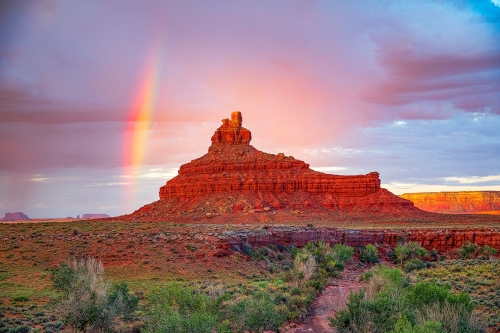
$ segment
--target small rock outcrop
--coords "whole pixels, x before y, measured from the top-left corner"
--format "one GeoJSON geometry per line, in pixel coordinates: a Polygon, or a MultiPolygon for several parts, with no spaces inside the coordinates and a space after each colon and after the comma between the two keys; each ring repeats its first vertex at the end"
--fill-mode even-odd
{"type": "Polygon", "coordinates": [[[241,144],[249,144],[251,140],[251,132],[241,126],[242,124],[242,115],[240,111],[236,111],[231,113],[231,119],[226,118],[222,120],[222,124],[216,131],[212,137],[211,140],[213,144],[224,144],[228,145],[241,144]]]}
{"type": "Polygon", "coordinates": [[[9,213],[5,213],[5,215],[3,219],[0,219],[0,220],[5,221],[13,221],[26,220],[30,220],[30,218],[25,214],[21,212],[10,213],[9,211],[9,213]]]}
{"type": "Polygon", "coordinates": [[[127,217],[134,219],[160,219],[164,217],[194,217],[205,219],[230,214],[242,215],[255,212],[272,213],[277,210],[293,210],[293,215],[298,215],[317,210],[327,211],[332,210],[368,210],[396,212],[401,211],[418,211],[410,201],[398,197],[380,187],[379,173],[373,172],[363,175],[342,176],[322,173],[310,169],[309,164],[282,153],[272,154],[261,152],[249,144],[252,138],[250,131],[242,127],[242,115],[239,111],[231,113],[231,119],[223,119],[222,124],[215,132],[211,139],[212,144],[205,155],[181,166],[177,175],[160,188],[159,194],[160,200],[144,207],[127,217]]]}
{"type": "Polygon", "coordinates": [[[500,191],[463,191],[459,192],[438,192],[416,193],[409,193],[399,196],[402,198],[412,201],[416,207],[425,211],[441,213],[456,214],[475,214],[479,213],[492,214],[500,214],[500,191]]]}

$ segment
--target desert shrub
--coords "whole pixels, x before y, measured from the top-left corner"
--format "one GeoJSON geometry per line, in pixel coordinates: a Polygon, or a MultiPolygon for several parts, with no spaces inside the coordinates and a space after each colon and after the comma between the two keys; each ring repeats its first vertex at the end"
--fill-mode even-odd
{"type": "Polygon", "coordinates": [[[275,306],[269,295],[261,294],[254,297],[248,297],[237,303],[227,308],[225,314],[231,328],[238,332],[248,331],[255,332],[261,332],[267,330],[276,330],[285,322],[287,309],[284,307],[275,306]]]}
{"type": "Polygon", "coordinates": [[[420,258],[421,259],[428,256],[429,252],[425,249],[417,242],[404,243],[398,242],[395,248],[394,253],[397,262],[403,267],[404,262],[408,260],[420,258]]]}
{"type": "Polygon", "coordinates": [[[372,244],[367,244],[364,249],[361,250],[360,257],[361,260],[367,262],[374,263],[378,262],[378,251],[377,247],[372,244]]]}
{"type": "Polygon", "coordinates": [[[459,257],[463,259],[468,259],[472,256],[473,258],[477,255],[478,247],[477,245],[469,241],[466,241],[459,250],[459,257]]]}
{"type": "Polygon", "coordinates": [[[14,302],[26,302],[30,300],[30,297],[25,295],[18,295],[14,296],[10,299],[14,302]]]}
{"type": "Polygon", "coordinates": [[[147,298],[148,305],[145,310],[146,322],[141,332],[148,333],[152,332],[165,333],[175,332],[184,333],[196,332],[205,333],[211,333],[218,323],[217,311],[222,299],[221,297],[213,299],[204,293],[198,292],[192,288],[186,287],[179,284],[171,284],[163,289],[154,291],[149,294],[147,298]]]}
{"type": "Polygon", "coordinates": [[[187,249],[193,252],[197,251],[199,248],[199,246],[195,244],[191,243],[188,243],[185,245],[186,249],[187,249]]]}
{"type": "Polygon", "coordinates": [[[339,333],[371,332],[376,333],[389,332],[400,333],[404,332],[435,333],[450,332],[463,333],[482,332],[484,328],[472,314],[473,304],[468,294],[452,292],[449,285],[439,285],[429,282],[419,282],[412,285],[403,276],[401,271],[383,266],[375,266],[363,275],[363,279],[368,281],[364,291],[350,294],[346,309],[338,311],[333,318],[330,318],[330,325],[336,327],[339,333]]]}
{"type": "Polygon", "coordinates": [[[248,242],[243,242],[241,248],[241,249],[244,254],[251,255],[253,254],[254,250],[251,244],[247,243],[248,242]]]}
{"type": "Polygon", "coordinates": [[[407,247],[402,243],[398,243],[394,251],[395,257],[400,266],[403,267],[403,263],[409,256],[409,251],[407,247]]]}
{"type": "Polygon", "coordinates": [[[263,256],[267,256],[266,257],[270,255],[271,251],[268,247],[264,246],[265,247],[260,248],[260,252],[263,256]]]}
{"type": "Polygon", "coordinates": [[[335,327],[339,333],[362,333],[366,332],[365,327],[366,329],[367,323],[366,319],[364,316],[364,312],[362,308],[362,302],[365,295],[363,290],[358,292],[351,292],[349,295],[349,301],[346,303],[347,309],[338,311],[333,318],[330,318],[330,326],[335,327]]]}
{"type": "Polygon", "coordinates": [[[75,270],[66,263],[64,261],[52,274],[51,279],[53,284],[56,289],[62,291],[63,293],[67,293],[70,291],[73,282],[75,278],[75,270]]]}
{"type": "Polygon", "coordinates": [[[317,242],[309,242],[305,248],[312,253],[317,263],[319,268],[322,269],[321,273],[325,273],[325,277],[333,277],[338,275],[338,271],[340,271],[344,268],[344,264],[351,259],[354,253],[354,248],[341,244],[337,244],[331,248],[329,243],[326,243],[322,241],[317,242]]]}
{"type": "Polygon", "coordinates": [[[429,253],[429,254],[433,261],[437,261],[438,259],[438,252],[437,250],[433,248],[429,253]]]}
{"type": "Polygon", "coordinates": [[[294,247],[293,245],[289,247],[289,252],[292,259],[295,259],[295,257],[299,251],[299,250],[295,245],[294,247]]]}
{"type": "Polygon", "coordinates": [[[410,260],[404,264],[404,268],[405,272],[410,272],[416,270],[422,269],[426,266],[425,265],[422,260],[418,259],[412,259],[410,260]]]}
{"type": "Polygon", "coordinates": [[[316,272],[317,266],[316,260],[312,253],[306,248],[304,248],[299,251],[295,257],[293,264],[293,282],[298,285],[301,286],[310,280],[316,272]]]}
{"type": "Polygon", "coordinates": [[[482,254],[483,259],[489,259],[493,256],[495,256],[498,252],[498,250],[494,248],[487,245],[485,245],[480,251],[482,254]]]}
{"type": "Polygon", "coordinates": [[[442,324],[438,322],[427,321],[422,325],[418,325],[412,326],[409,320],[405,317],[399,317],[395,325],[394,329],[388,333],[447,333],[447,331],[443,329],[442,324]]]}
{"type": "Polygon", "coordinates": [[[120,311],[123,315],[126,320],[130,320],[132,314],[138,306],[139,301],[138,297],[130,294],[129,292],[128,285],[124,282],[120,282],[122,283],[115,284],[112,289],[108,296],[110,304],[115,304],[120,307],[120,311]]]}
{"type": "MultiPolygon", "coordinates": [[[[109,332],[113,331],[114,322],[117,317],[123,313],[125,308],[129,306],[133,306],[134,301],[124,304],[124,299],[131,300],[126,285],[119,286],[109,293],[109,285],[105,280],[103,264],[92,258],[89,259],[80,261],[74,261],[72,265],[62,264],[59,268],[54,271],[52,278],[54,285],[62,294],[58,300],[58,309],[61,313],[66,324],[70,325],[74,331],[81,332],[109,332]],[[127,291],[127,295],[123,295],[123,291],[127,291]]],[[[128,311],[134,311],[130,307],[128,311]]]]}
{"type": "Polygon", "coordinates": [[[354,254],[354,248],[346,245],[341,244],[337,244],[333,246],[332,251],[333,258],[338,262],[343,264],[348,262],[352,257],[354,254]]]}

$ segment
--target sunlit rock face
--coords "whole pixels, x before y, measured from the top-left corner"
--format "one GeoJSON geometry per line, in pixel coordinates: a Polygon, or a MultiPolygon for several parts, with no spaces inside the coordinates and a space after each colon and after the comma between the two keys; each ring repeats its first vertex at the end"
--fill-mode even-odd
{"type": "Polygon", "coordinates": [[[463,191],[461,192],[442,192],[420,193],[410,193],[402,195],[399,197],[412,201],[416,207],[426,211],[442,213],[458,214],[462,213],[473,214],[479,213],[494,214],[500,214],[500,191],[463,191]]]}
{"type": "Polygon", "coordinates": [[[150,217],[174,216],[210,218],[230,214],[245,214],[249,212],[299,210],[301,214],[314,211],[374,209],[380,211],[396,212],[400,210],[417,210],[410,201],[398,197],[380,187],[380,181],[378,172],[371,172],[365,175],[344,176],[327,174],[315,171],[309,168],[309,164],[282,153],[271,154],[260,151],[250,145],[251,132],[242,126],[243,119],[240,112],[233,112],[230,119],[223,119],[222,124],[215,132],[211,139],[212,143],[205,155],[181,166],[177,176],[167,182],[159,191],[160,200],[155,203],[145,206],[132,215],[146,219],[150,217]]]}

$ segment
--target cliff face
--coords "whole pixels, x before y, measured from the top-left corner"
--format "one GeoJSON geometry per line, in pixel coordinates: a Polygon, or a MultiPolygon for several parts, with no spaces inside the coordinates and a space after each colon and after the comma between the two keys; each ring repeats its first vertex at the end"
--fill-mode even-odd
{"type": "Polygon", "coordinates": [[[500,212],[500,191],[465,191],[461,192],[445,192],[423,193],[414,193],[404,194],[399,197],[412,201],[416,207],[426,211],[442,213],[450,213],[454,214],[465,213],[473,214],[478,213],[490,213],[494,214],[500,212]]]}
{"type": "Polygon", "coordinates": [[[236,245],[241,246],[243,242],[247,242],[254,246],[285,245],[305,246],[308,242],[312,242],[321,240],[335,244],[344,244],[355,247],[362,246],[369,244],[384,244],[394,246],[399,242],[403,240],[411,242],[416,241],[428,250],[435,249],[439,251],[443,251],[460,248],[465,242],[469,241],[481,246],[487,245],[500,250],[500,230],[496,229],[481,229],[477,230],[463,229],[439,229],[415,230],[409,229],[404,231],[382,230],[350,230],[319,227],[321,228],[296,228],[292,230],[284,230],[281,228],[271,228],[267,230],[256,232],[239,232],[222,240],[225,247],[231,248],[236,245]]]}
{"type": "Polygon", "coordinates": [[[135,219],[139,217],[143,219],[183,215],[184,217],[209,218],[229,214],[241,215],[249,212],[291,209],[303,212],[315,210],[332,210],[371,209],[394,212],[405,211],[417,211],[411,202],[396,196],[380,187],[379,173],[373,172],[364,175],[346,176],[326,174],[312,170],[307,163],[281,153],[276,155],[262,152],[250,145],[251,132],[242,127],[241,112],[233,112],[230,119],[223,119],[222,124],[215,132],[211,139],[212,143],[207,154],[180,167],[178,175],[161,187],[159,193],[160,200],[142,208],[130,216],[135,219]]]}

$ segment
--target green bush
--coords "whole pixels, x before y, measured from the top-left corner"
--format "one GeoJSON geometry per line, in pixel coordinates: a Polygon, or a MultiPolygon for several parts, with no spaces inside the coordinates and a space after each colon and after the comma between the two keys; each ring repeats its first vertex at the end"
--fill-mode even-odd
{"type": "Polygon", "coordinates": [[[404,264],[404,268],[405,272],[410,272],[416,270],[422,269],[426,266],[425,265],[420,259],[412,259],[410,260],[404,264]]]}
{"type": "Polygon", "coordinates": [[[163,289],[154,291],[149,294],[147,299],[148,305],[145,311],[146,319],[145,324],[141,331],[145,333],[168,333],[172,332],[187,333],[195,332],[206,333],[211,333],[214,328],[217,324],[217,311],[222,298],[211,299],[207,294],[198,292],[191,288],[185,287],[179,284],[172,284],[163,289]]]}
{"type": "Polygon", "coordinates": [[[338,262],[343,264],[348,262],[352,257],[354,254],[354,248],[346,245],[341,244],[337,244],[333,246],[332,250],[333,258],[338,262]]]}
{"type": "Polygon", "coordinates": [[[459,257],[463,259],[469,259],[472,255],[472,258],[475,258],[477,255],[478,250],[478,246],[475,244],[469,241],[466,241],[459,250],[459,257]]]}
{"type": "Polygon", "coordinates": [[[267,330],[277,330],[284,322],[286,318],[286,308],[275,306],[269,295],[259,295],[256,297],[249,297],[229,307],[226,311],[226,315],[232,329],[238,332],[246,331],[257,332],[261,332],[267,330]]]}
{"type": "Polygon", "coordinates": [[[493,256],[495,256],[498,252],[498,250],[494,248],[487,245],[486,245],[479,251],[482,253],[483,257],[483,259],[488,259],[493,256]]]}
{"type": "Polygon", "coordinates": [[[442,333],[446,332],[469,333],[485,332],[483,326],[472,313],[474,305],[468,294],[452,292],[449,285],[439,285],[428,282],[419,282],[413,285],[403,278],[401,270],[376,265],[362,276],[367,283],[365,291],[350,294],[346,309],[338,311],[333,318],[330,318],[330,325],[336,327],[339,333],[360,333],[364,332],[381,333],[385,332],[402,333],[442,333]]]}
{"type": "Polygon", "coordinates": [[[252,245],[246,242],[243,242],[241,248],[241,249],[243,253],[248,255],[252,255],[254,251],[252,245]]]}
{"type": "Polygon", "coordinates": [[[297,254],[299,250],[297,247],[292,245],[289,249],[290,255],[292,259],[295,259],[295,257],[297,254]]]}
{"type": "Polygon", "coordinates": [[[399,263],[402,268],[405,261],[415,259],[427,257],[429,256],[429,252],[425,249],[417,242],[404,243],[398,242],[395,248],[394,253],[397,263],[399,263]]]}
{"type": "Polygon", "coordinates": [[[122,283],[115,284],[112,289],[108,296],[110,304],[114,304],[114,308],[120,307],[120,311],[123,315],[126,320],[130,320],[133,312],[137,309],[139,301],[139,297],[130,294],[129,292],[128,285],[124,282],[120,282],[122,283]]]}
{"type": "Polygon", "coordinates": [[[361,260],[367,262],[374,263],[378,262],[378,251],[377,247],[372,244],[367,244],[364,249],[361,250],[360,257],[361,260]]]}
{"type": "Polygon", "coordinates": [[[412,326],[409,320],[405,317],[399,317],[395,325],[394,330],[392,330],[388,333],[447,333],[447,331],[443,329],[442,324],[438,322],[427,321],[422,325],[418,325],[412,326]]]}

